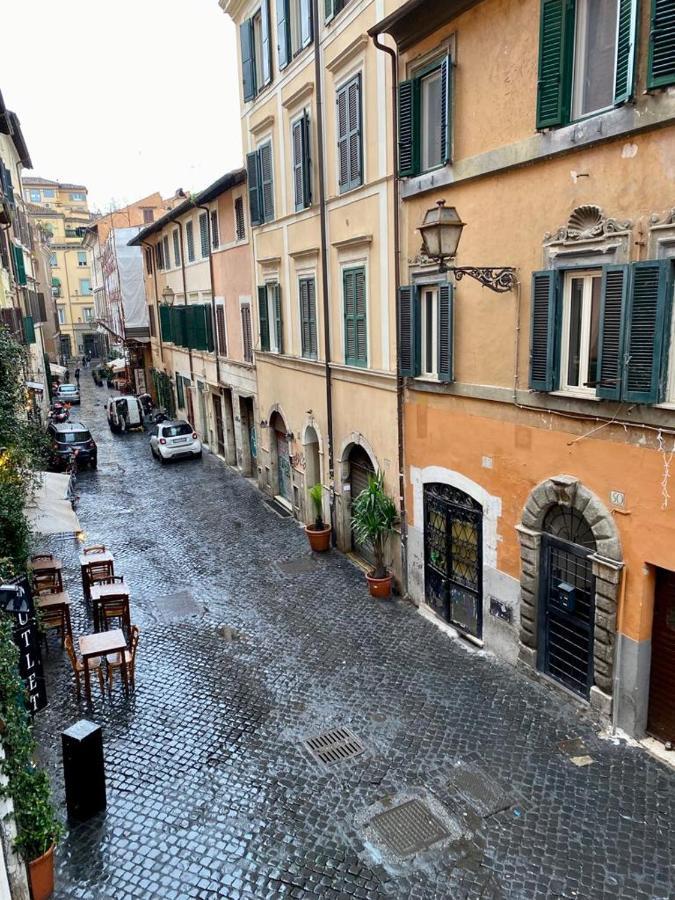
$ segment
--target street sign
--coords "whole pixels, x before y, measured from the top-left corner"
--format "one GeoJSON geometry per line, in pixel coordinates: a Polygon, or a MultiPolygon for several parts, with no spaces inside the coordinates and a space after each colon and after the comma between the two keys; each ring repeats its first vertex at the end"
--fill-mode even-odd
{"type": "Polygon", "coordinates": [[[13,617],[14,621],[13,632],[13,640],[19,651],[19,673],[26,687],[28,709],[32,714],[44,708],[47,704],[47,698],[41,656],[39,633],[35,613],[32,594],[28,580],[24,575],[0,585],[0,610],[13,617]]]}

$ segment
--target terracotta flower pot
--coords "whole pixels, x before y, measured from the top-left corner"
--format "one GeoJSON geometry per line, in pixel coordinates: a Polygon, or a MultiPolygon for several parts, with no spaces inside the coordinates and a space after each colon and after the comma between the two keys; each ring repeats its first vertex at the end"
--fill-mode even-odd
{"type": "Polygon", "coordinates": [[[305,529],[312,551],[317,552],[326,552],[330,547],[331,525],[325,526],[321,529],[314,525],[307,525],[305,529]]]}
{"type": "Polygon", "coordinates": [[[366,575],[370,594],[374,597],[381,598],[387,598],[391,595],[392,579],[391,573],[383,578],[376,578],[367,573],[366,575]]]}
{"type": "Polygon", "coordinates": [[[31,891],[32,900],[47,900],[52,896],[54,889],[54,844],[43,855],[28,863],[29,878],[31,891]]]}

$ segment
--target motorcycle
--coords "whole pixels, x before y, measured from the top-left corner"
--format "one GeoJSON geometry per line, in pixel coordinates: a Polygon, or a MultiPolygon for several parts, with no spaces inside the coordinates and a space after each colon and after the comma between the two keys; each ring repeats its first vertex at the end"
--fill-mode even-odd
{"type": "Polygon", "coordinates": [[[58,402],[57,402],[52,405],[48,415],[50,421],[59,424],[67,422],[69,418],[70,412],[69,408],[58,402]]]}

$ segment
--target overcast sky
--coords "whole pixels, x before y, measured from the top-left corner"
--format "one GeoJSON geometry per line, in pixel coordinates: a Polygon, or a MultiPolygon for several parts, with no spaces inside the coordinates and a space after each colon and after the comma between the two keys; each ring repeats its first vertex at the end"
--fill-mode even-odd
{"type": "Polygon", "coordinates": [[[0,53],[0,87],[7,107],[18,114],[34,167],[31,175],[87,185],[92,209],[134,201],[157,190],[169,197],[178,188],[198,190],[242,163],[234,25],[214,0],[23,0],[2,0],[2,47],[0,53]]]}

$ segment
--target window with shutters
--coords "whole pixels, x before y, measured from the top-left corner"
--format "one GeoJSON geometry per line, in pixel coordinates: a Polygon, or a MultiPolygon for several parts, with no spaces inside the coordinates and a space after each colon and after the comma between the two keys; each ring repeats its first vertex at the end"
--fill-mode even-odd
{"type": "Polygon", "coordinates": [[[270,282],[258,288],[258,306],[260,330],[260,344],[261,350],[279,354],[283,353],[283,328],[280,285],[276,282],[270,282]]]}
{"type": "Polygon", "coordinates": [[[362,367],[367,367],[367,312],[366,289],[366,274],[365,267],[356,267],[343,269],[343,300],[344,322],[345,364],[362,367]]]}
{"type": "Polygon", "coordinates": [[[542,271],[533,273],[531,304],[530,389],[537,391],[566,390],[606,399],[649,404],[662,402],[666,394],[673,274],[671,260],[648,260],[627,265],[608,265],[599,270],[542,271]]]}
{"type": "Polygon", "coordinates": [[[452,285],[444,282],[439,284],[426,284],[402,286],[399,291],[399,331],[400,337],[399,372],[402,376],[422,378],[450,382],[454,379],[454,357],[453,334],[454,322],[452,285]]]}
{"type": "Polygon", "coordinates": [[[184,409],[185,408],[185,404],[184,381],[182,376],[177,372],[175,379],[176,384],[177,406],[184,409]]]}
{"type": "Polygon", "coordinates": [[[424,377],[437,377],[438,373],[438,288],[426,286],[420,289],[420,375],[424,377]]]}
{"type": "Polygon", "coordinates": [[[649,89],[664,87],[675,83],[675,13],[672,0],[651,0],[651,17],[649,35],[648,74],[647,83],[649,89]]]}
{"type": "Polygon", "coordinates": [[[241,197],[236,197],[234,204],[235,230],[236,240],[240,241],[246,238],[244,209],[243,198],[241,197]]]}
{"type": "Polygon", "coordinates": [[[154,208],[140,208],[143,215],[143,223],[146,224],[152,223],[154,220],[154,208]]]}
{"type": "Polygon", "coordinates": [[[91,283],[90,279],[79,279],[79,291],[80,295],[89,295],[92,293],[91,288],[91,283]]]}
{"type": "Polygon", "coordinates": [[[363,183],[362,113],[362,76],[358,74],[337,90],[336,104],[338,184],[340,194],[359,186],[363,183]]]}
{"type": "Polygon", "coordinates": [[[301,336],[301,353],[304,358],[317,359],[317,333],[316,310],[316,285],[314,277],[304,277],[299,279],[298,285],[299,291],[301,336]]]}
{"type": "Polygon", "coordinates": [[[294,57],[313,41],[312,5],[311,0],[276,0],[277,28],[277,44],[279,68],[284,69],[294,57]]]}
{"type": "Polygon", "coordinates": [[[210,212],[211,240],[211,245],[214,250],[218,249],[220,245],[219,234],[219,226],[217,209],[210,212]]]}
{"type": "Polygon", "coordinates": [[[179,267],[181,264],[180,241],[180,235],[178,229],[175,229],[172,234],[173,247],[174,259],[174,263],[175,267],[179,267]]]}
{"type": "Polygon", "coordinates": [[[562,125],[602,112],[631,99],[634,91],[637,24],[637,0],[577,0],[571,4],[568,0],[541,0],[537,125],[540,129],[562,125]]]}
{"type": "Polygon", "coordinates": [[[156,328],[155,311],[153,305],[148,305],[149,328],[149,332],[151,337],[156,337],[156,328]]]}
{"type": "Polygon", "coordinates": [[[164,262],[164,269],[171,269],[171,264],[169,252],[169,241],[168,236],[164,236],[162,240],[162,254],[164,262]]]}
{"type": "Polygon", "coordinates": [[[263,0],[261,6],[253,16],[242,23],[240,27],[240,44],[242,72],[243,97],[245,101],[252,100],[272,79],[272,53],[270,7],[269,0],[263,0]]]}
{"type": "Polygon", "coordinates": [[[224,306],[221,304],[216,304],[216,311],[217,339],[218,354],[223,357],[227,355],[227,347],[225,327],[225,315],[224,306]]]}
{"type": "Polygon", "coordinates": [[[257,150],[247,154],[247,165],[249,200],[251,224],[258,225],[274,219],[274,196],[272,143],[268,141],[259,146],[257,150]]]}
{"type": "Polygon", "coordinates": [[[576,392],[595,394],[598,361],[601,290],[601,270],[585,272],[565,272],[563,288],[561,356],[560,370],[561,374],[561,389],[576,392]]]}
{"type": "Polygon", "coordinates": [[[57,309],[58,321],[60,325],[66,324],[65,308],[60,306],[57,309]]]}
{"type": "Polygon", "coordinates": [[[250,305],[244,303],[241,307],[242,335],[242,347],[244,360],[249,363],[253,363],[253,346],[252,329],[250,305]]]}
{"type": "Polygon", "coordinates": [[[446,55],[414,73],[414,77],[399,84],[398,105],[399,153],[399,173],[402,177],[420,174],[445,165],[450,159],[450,60],[446,55]]]}
{"type": "Polygon", "coordinates": [[[293,163],[294,200],[295,212],[311,206],[311,172],[310,151],[309,116],[307,112],[303,112],[300,118],[291,124],[293,163]]]}
{"type": "Polygon", "coordinates": [[[145,254],[146,272],[148,275],[152,274],[153,267],[152,266],[152,251],[149,247],[145,247],[145,254]]]}
{"type": "Polygon", "coordinates": [[[188,262],[194,262],[195,260],[194,228],[194,224],[191,220],[185,226],[187,249],[187,256],[188,262]]]}
{"type": "Polygon", "coordinates": [[[200,244],[201,258],[208,257],[209,253],[209,230],[207,213],[200,213],[199,218],[200,244]]]}
{"type": "Polygon", "coordinates": [[[324,0],[324,5],[325,21],[328,22],[332,20],[349,2],[349,0],[324,0]]]}
{"type": "Polygon", "coordinates": [[[87,251],[77,251],[77,263],[78,267],[86,267],[88,264],[87,255],[87,251]]]}

